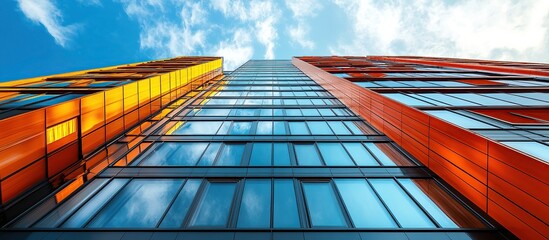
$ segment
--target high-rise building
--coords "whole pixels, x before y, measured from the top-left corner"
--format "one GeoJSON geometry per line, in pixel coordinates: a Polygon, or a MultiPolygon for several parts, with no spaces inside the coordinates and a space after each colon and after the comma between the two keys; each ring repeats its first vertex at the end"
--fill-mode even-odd
{"type": "Polygon", "coordinates": [[[538,64],[411,57],[333,57],[298,57],[291,60],[251,60],[234,71],[222,73],[222,59],[212,57],[185,57],[15,81],[0,85],[0,166],[2,210],[1,239],[73,239],[90,237],[104,239],[282,239],[514,239],[542,239],[549,236],[548,220],[549,92],[549,65],[538,64]]]}

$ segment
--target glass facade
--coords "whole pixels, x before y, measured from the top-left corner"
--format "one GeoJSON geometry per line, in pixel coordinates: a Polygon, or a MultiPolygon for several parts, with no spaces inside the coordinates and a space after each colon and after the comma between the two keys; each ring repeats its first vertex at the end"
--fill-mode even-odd
{"type": "Polygon", "coordinates": [[[405,152],[385,135],[375,129],[288,61],[250,61],[218,81],[211,81],[151,118],[148,126],[128,133],[112,145],[124,145],[124,150],[109,155],[109,165],[83,186],[59,202],[53,197],[45,200],[5,226],[10,229],[44,230],[53,229],[60,231],[79,229],[86,231],[160,231],[188,238],[229,239],[320,239],[316,233],[325,233],[335,239],[382,238],[424,236],[431,238],[465,237],[471,239],[500,236],[497,228],[438,179],[422,164],[405,152]]]}

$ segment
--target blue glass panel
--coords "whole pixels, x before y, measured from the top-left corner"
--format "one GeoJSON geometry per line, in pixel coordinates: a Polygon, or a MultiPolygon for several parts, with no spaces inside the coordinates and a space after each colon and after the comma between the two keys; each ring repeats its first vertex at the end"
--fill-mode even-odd
{"type": "Polygon", "coordinates": [[[295,193],[293,181],[290,179],[275,179],[274,182],[274,193],[273,216],[273,228],[300,228],[300,223],[297,206],[295,193]]]}
{"type": "Polygon", "coordinates": [[[428,217],[414,202],[393,179],[371,179],[370,181],[375,189],[403,228],[435,228],[434,224],[428,217]]]}
{"type": "Polygon", "coordinates": [[[286,109],[286,116],[302,116],[301,110],[299,109],[286,109]]]}
{"type": "Polygon", "coordinates": [[[446,110],[428,110],[430,111],[425,111],[428,113],[439,118],[464,128],[496,128],[496,127],[485,123],[465,116],[446,110]]]}
{"type": "Polygon", "coordinates": [[[536,157],[547,162],[549,162],[549,146],[537,142],[531,141],[527,142],[521,141],[523,142],[517,141],[502,141],[502,143],[523,152],[535,157],[536,157]]]}
{"type": "Polygon", "coordinates": [[[285,135],[286,133],[285,122],[280,121],[277,121],[273,122],[274,126],[273,127],[274,131],[274,135],[285,135]]]}
{"type": "Polygon", "coordinates": [[[93,215],[114,195],[130,180],[127,179],[114,179],[91,199],[83,206],[62,225],[62,227],[67,228],[82,228],[93,215]]]}
{"type": "Polygon", "coordinates": [[[328,121],[328,125],[329,125],[336,135],[350,135],[351,133],[349,130],[342,122],[338,121],[328,121]]]}
{"type": "Polygon", "coordinates": [[[225,144],[221,152],[215,165],[218,166],[239,166],[241,162],[245,147],[245,144],[225,144]]]}
{"type": "Polygon", "coordinates": [[[329,109],[318,109],[321,115],[325,117],[331,116],[335,116],[335,113],[329,109]]]}
{"type": "Polygon", "coordinates": [[[293,135],[309,135],[309,130],[308,130],[306,125],[305,122],[288,122],[290,130],[290,133],[293,135]]]}
{"type": "Polygon", "coordinates": [[[219,121],[203,121],[199,122],[187,122],[185,123],[173,132],[173,134],[180,134],[189,135],[193,134],[202,135],[211,135],[215,134],[220,127],[223,122],[219,121]]]}
{"type": "Polygon", "coordinates": [[[330,183],[303,183],[303,187],[310,220],[313,227],[348,227],[341,209],[330,183]]]}
{"type": "Polygon", "coordinates": [[[399,93],[385,93],[383,95],[392,99],[400,102],[407,105],[416,106],[433,106],[432,104],[425,102],[409,96],[399,93]]]}
{"type": "Polygon", "coordinates": [[[375,159],[366,149],[361,143],[343,143],[344,146],[347,150],[358,166],[379,166],[379,164],[375,159]]]}
{"type": "Polygon", "coordinates": [[[396,166],[396,163],[392,160],[380,149],[378,147],[376,144],[370,142],[368,143],[364,143],[365,145],[372,153],[382,164],[384,166],[396,166]]]}
{"type": "Polygon", "coordinates": [[[316,116],[320,116],[320,113],[315,109],[302,109],[303,115],[306,116],[312,117],[316,116]]]}
{"type": "Polygon", "coordinates": [[[326,143],[322,142],[317,144],[326,165],[331,166],[352,166],[355,165],[343,147],[340,143],[326,143]]]}
{"type": "Polygon", "coordinates": [[[273,116],[273,110],[271,109],[261,109],[260,116],[273,116]]]}
{"type": "Polygon", "coordinates": [[[379,199],[368,185],[366,181],[362,179],[339,179],[335,181],[347,209],[356,228],[396,228],[398,227],[387,210],[379,199]]]}
{"type": "Polygon", "coordinates": [[[195,213],[189,224],[190,227],[226,227],[234,194],[236,185],[236,183],[230,182],[215,182],[207,185],[202,198],[198,205],[195,213]]]}
{"type": "Polygon", "coordinates": [[[233,123],[230,131],[229,134],[234,135],[249,135],[252,127],[252,122],[243,122],[235,121],[233,123]]]}
{"type": "Polygon", "coordinates": [[[245,184],[241,202],[240,210],[238,218],[237,227],[242,228],[270,228],[271,196],[271,180],[262,180],[248,179],[245,184]]]}
{"type": "MultiPolygon", "coordinates": [[[[69,198],[47,215],[32,227],[47,228],[56,227],[72,214],[86,201],[95,195],[109,180],[101,177],[90,182],[86,187],[79,191],[69,198]]],[[[29,227],[27,226],[18,225],[25,221],[23,220],[28,217],[24,217],[13,227],[29,227]]],[[[30,214],[25,216],[31,216],[30,214]]]]}
{"type": "Polygon", "coordinates": [[[259,135],[272,135],[273,131],[273,122],[269,121],[258,121],[257,123],[257,127],[256,134],[259,135]]]}
{"type": "Polygon", "coordinates": [[[208,109],[204,108],[206,109],[200,109],[200,110],[197,114],[196,112],[196,116],[228,116],[230,111],[230,109],[208,109]]]}
{"type": "Polygon", "coordinates": [[[137,160],[133,161],[130,165],[135,165],[140,164],[143,162],[152,162],[154,163],[161,162],[165,161],[166,158],[169,158],[178,150],[179,146],[177,143],[171,143],[167,142],[165,143],[159,143],[155,144],[156,148],[152,147],[147,150],[147,151],[151,153],[145,153],[137,160]],[[152,148],[152,153],[151,151],[152,148]]]}
{"type": "Polygon", "coordinates": [[[100,211],[88,225],[91,228],[140,228],[138,227],[155,228],[165,211],[177,192],[182,183],[182,180],[163,180],[140,179],[138,180],[133,180],[125,187],[111,200],[107,206],[100,211]]]}
{"type": "Polygon", "coordinates": [[[253,146],[249,165],[252,166],[270,166],[271,164],[272,148],[272,144],[270,143],[254,143],[253,146]]]}
{"type": "Polygon", "coordinates": [[[200,160],[198,164],[200,166],[212,166],[216,158],[216,157],[221,145],[221,143],[210,143],[210,144],[200,160]]]}
{"type": "Polygon", "coordinates": [[[480,95],[481,94],[467,93],[456,93],[447,95],[457,97],[464,99],[477,103],[481,105],[490,106],[512,106],[517,105],[512,103],[496,99],[480,95]]]}
{"type": "Polygon", "coordinates": [[[322,165],[320,157],[318,153],[314,144],[294,144],[295,151],[298,164],[298,165],[305,166],[320,166],[322,165]]]}
{"type": "Polygon", "coordinates": [[[173,204],[168,211],[166,215],[162,221],[159,227],[174,228],[178,228],[182,227],[183,221],[198,190],[202,181],[203,180],[197,179],[189,179],[179,193],[173,204]]]}
{"type": "Polygon", "coordinates": [[[311,134],[316,135],[333,135],[333,133],[327,123],[322,121],[311,121],[307,122],[307,126],[308,124],[310,131],[311,129],[311,134]]]}
{"type": "Polygon", "coordinates": [[[274,155],[273,153],[274,161],[274,165],[277,166],[287,166],[291,165],[291,162],[287,143],[274,143],[274,155]]]}
{"type": "Polygon", "coordinates": [[[162,157],[157,154],[154,158],[147,158],[140,163],[140,165],[147,166],[194,166],[201,156],[204,151],[208,145],[208,143],[170,143],[170,145],[175,145],[178,147],[172,150],[173,152],[167,154],[162,157]]]}
{"type": "Polygon", "coordinates": [[[345,125],[350,129],[353,134],[358,135],[363,135],[364,133],[357,127],[356,123],[355,123],[351,121],[344,121],[345,125]]]}
{"type": "Polygon", "coordinates": [[[439,223],[441,227],[446,228],[459,228],[431,199],[416,185],[412,179],[400,179],[398,180],[406,189],[433,218],[439,223]]]}

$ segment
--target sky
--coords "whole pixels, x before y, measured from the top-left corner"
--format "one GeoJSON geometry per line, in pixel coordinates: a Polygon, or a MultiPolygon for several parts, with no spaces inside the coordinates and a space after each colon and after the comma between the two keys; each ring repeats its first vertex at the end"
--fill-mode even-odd
{"type": "Polygon", "coordinates": [[[4,81],[79,70],[179,56],[203,55],[224,57],[224,70],[232,70],[250,59],[290,59],[294,56],[320,55],[415,55],[540,62],[549,62],[549,0],[322,0],[215,0],[201,1],[179,0],[0,0],[0,81],[4,81]]]}

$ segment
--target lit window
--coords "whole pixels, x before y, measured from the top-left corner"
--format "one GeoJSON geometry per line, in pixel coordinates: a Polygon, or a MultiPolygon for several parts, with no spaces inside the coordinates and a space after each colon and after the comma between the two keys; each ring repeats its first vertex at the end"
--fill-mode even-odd
{"type": "Polygon", "coordinates": [[[47,143],[49,144],[61,139],[67,136],[76,132],[76,119],[72,119],[58,124],[47,129],[47,143]]]}

